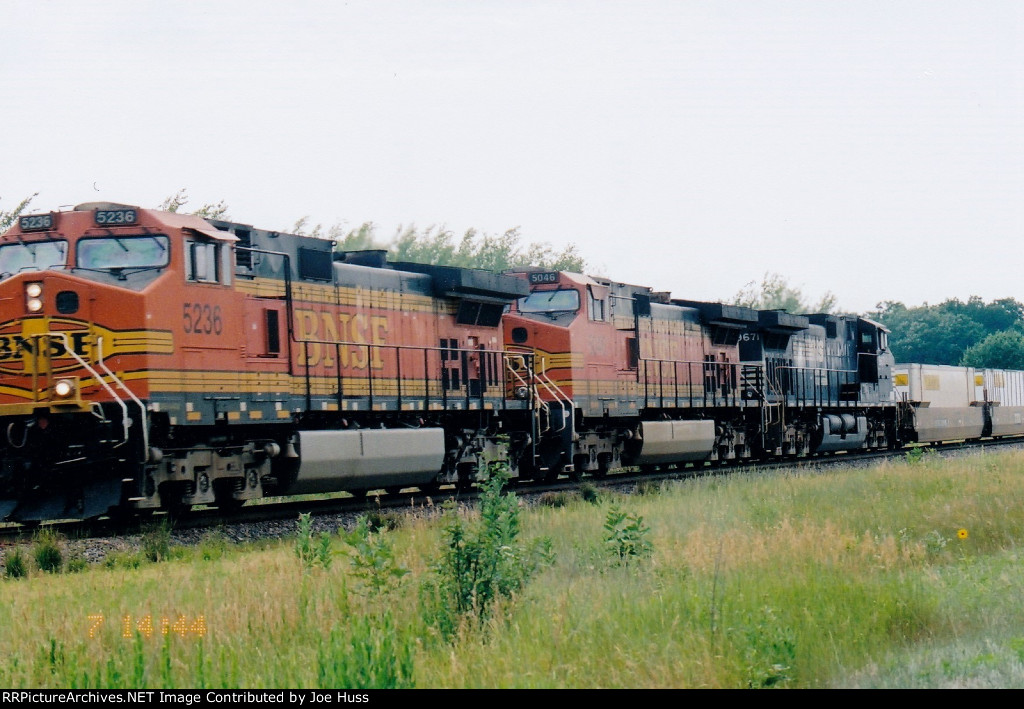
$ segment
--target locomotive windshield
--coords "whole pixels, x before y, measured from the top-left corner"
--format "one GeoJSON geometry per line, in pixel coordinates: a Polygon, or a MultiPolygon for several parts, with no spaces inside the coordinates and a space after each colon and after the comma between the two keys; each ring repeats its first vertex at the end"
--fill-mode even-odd
{"type": "Polygon", "coordinates": [[[77,267],[88,269],[155,268],[166,266],[169,262],[168,238],[163,235],[148,235],[133,237],[110,237],[83,239],[78,242],[77,251],[77,267]]]}
{"type": "Polygon", "coordinates": [[[520,313],[541,313],[575,311],[579,310],[580,300],[578,291],[571,289],[562,289],[550,291],[536,291],[526,297],[518,299],[518,309],[520,313]]]}
{"type": "Polygon", "coordinates": [[[6,277],[24,271],[62,270],[66,268],[67,241],[49,241],[8,244],[0,247],[0,277],[6,277]]]}

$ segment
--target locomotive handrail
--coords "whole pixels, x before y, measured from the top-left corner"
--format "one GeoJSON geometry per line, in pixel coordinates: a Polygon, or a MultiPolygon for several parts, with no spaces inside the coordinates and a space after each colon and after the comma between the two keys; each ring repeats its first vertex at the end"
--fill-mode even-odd
{"type": "MultiPolygon", "coordinates": [[[[762,392],[760,396],[762,404],[762,435],[769,424],[776,423],[785,428],[785,407],[781,401],[769,401],[767,396],[762,392]],[[779,415],[777,421],[773,421],[771,415],[774,408],[779,415]]],[[[776,382],[764,372],[764,385],[773,397],[781,397],[785,395],[775,386],[776,382]]],[[[766,370],[762,365],[756,365],[758,369],[766,370]]]]}
{"type": "MultiPolygon", "coordinates": [[[[535,382],[531,386],[512,367],[509,359],[509,368],[513,375],[530,390],[534,398],[547,415],[547,427],[545,431],[551,430],[550,419],[550,408],[544,400],[540,398],[539,384],[545,389],[559,406],[562,412],[562,425],[554,432],[559,433],[565,430],[568,421],[574,427],[574,419],[575,403],[546,373],[546,358],[540,357],[541,368],[533,367],[531,379],[535,382]]],[[[524,369],[531,369],[526,362],[527,357],[535,360],[536,356],[533,351],[521,352],[506,350],[507,354],[513,354],[522,361],[524,369]]]]}
{"type": "MultiPolygon", "coordinates": [[[[537,385],[532,385],[525,380],[513,366],[513,359],[518,358],[521,363],[523,369],[527,371],[528,367],[526,360],[526,354],[522,353],[506,352],[506,354],[514,355],[514,357],[505,357],[506,367],[516,380],[517,380],[529,391],[535,392],[537,385]]],[[[546,409],[547,403],[535,396],[534,401],[537,402],[546,409]]]]}
{"type": "Polygon", "coordinates": [[[798,367],[794,365],[778,365],[776,369],[786,369],[806,371],[817,371],[838,373],[851,374],[857,374],[859,370],[853,369],[839,369],[824,367],[798,367]]]}
{"type": "MultiPolygon", "coordinates": [[[[507,359],[505,350],[440,347],[436,346],[396,345],[340,340],[306,339],[292,340],[303,348],[303,374],[305,382],[307,412],[312,408],[312,394],[311,371],[319,365],[309,363],[309,345],[333,346],[335,354],[335,376],[337,383],[336,397],[340,408],[344,395],[343,381],[354,377],[343,377],[340,353],[341,347],[351,347],[366,351],[366,372],[368,402],[371,410],[374,402],[374,369],[371,365],[373,352],[395,351],[395,396],[400,410],[403,397],[415,399],[403,391],[402,383],[422,378],[424,408],[429,409],[430,395],[429,353],[458,353],[467,358],[471,355],[491,355],[507,359]],[[423,377],[402,377],[402,352],[423,353],[423,377]]],[[[487,364],[480,361],[480,376],[475,380],[479,382],[479,398],[482,409],[489,389],[499,390],[499,383],[496,376],[501,366],[493,362],[494,382],[486,374],[487,364]]],[[[467,409],[471,398],[477,397],[471,392],[470,379],[467,375],[458,389],[464,389],[467,409]]],[[[441,380],[440,389],[442,409],[448,410],[448,391],[457,387],[449,387],[441,380]]],[[[495,394],[492,398],[501,398],[503,408],[507,406],[504,395],[495,394]]]]}
{"type": "Polygon", "coordinates": [[[148,429],[148,419],[145,406],[141,400],[108,368],[104,361],[102,346],[103,336],[97,336],[97,363],[128,395],[139,407],[140,411],[140,423],[142,428],[143,444],[143,463],[150,461],[149,460],[148,429]]]}
{"type": "MultiPolygon", "coordinates": [[[[815,405],[834,404],[839,405],[841,401],[841,385],[846,384],[857,383],[859,371],[855,369],[839,369],[824,367],[798,367],[794,365],[777,365],[773,368],[773,372],[786,371],[815,375],[810,385],[812,389],[808,398],[806,376],[793,377],[788,388],[780,382],[781,395],[785,397],[791,395],[802,401],[810,401],[815,405]],[[825,375],[825,383],[818,382],[818,377],[821,373],[825,375]],[[826,393],[835,391],[835,400],[826,393]],[[835,380],[836,387],[832,385],[832,375],[836,375],[835,380]],[[841,381],[840,375],[845,375],[845,381],[841,381]]],[[[858,392],[856,400],[860,400],[858,392]]]]}
{"type": "MultiPolygon", "coordinates": [[[[562,410],[562,426],[555,431],[560,433],[566,429],[566,402],[569,406],[570,422],[572,419],[572,413],[575,407],[574,403],[550,378],[544,370],[535,373],[535,377],[554,398],[562,410]],[[562,400],[563,396],[565,400],[564,404],[562,400]]],[[[541,361],[543,367],[545,360],[542,356],[541,361]]]]}
{"type": "Polygon", "coordinates": [[[694,407],[694,387],[699,386],[699,397],[701,405],[708,406],[709,388],[711,392],[711,405],[718,405],[719,399],[730,405],[736,405],[736,387],[743,364],[739,362],[725,362],[705,360],[686,360],[647,358],[639,358],[638,363],[642,365],[637,367],[639,377],[642,371],[644,390],[644,405],[647,406],[652,398],[657,398],[660,406],[664,408],[666,399],[665,388],[666,382],[674,387],[674,391],[668,395],[675,407],[680,407],[679,385],[680,381],[680,372],[679,365],[685,365],[685,385],[688,391],[684,397],[687,406],[694,407]],[[666,364],[671,365],[672,379],[667,382],[663,372],[666,364]],[[650,368],[651,363],[657,364],[657,381],[652,378],[650,368]],[[650,387],[657,384],[657,392],[653,395],[650,387]],[[727,376],[722,378],[723,371],[727,376]]]}
{"type": "MultiPolygon", "coordinates": [[[[102,375],[75,351],[66,332],[51,332],[35,336],[36,338],[54,336],[58,336],[63,342],[65,350],[80,366],[91,374],[96,380],[110,395],[122,409],[122,420],[124,436],[124,440],[113,447],[119,447],[128,442],[130,421],[126,404],[122,398],[107,384],[102,375]]],[[[117,377],[112,374],[113,379],[123,385],[117,377]]],[[[144,454],[148,457],[148,449],[144,454]]]]}
{"type": "MultiPolygon", "coordinates": [[[[527,382],[513,366],[513,360],[517,358],[523,369],[529,371],[533,369],[527,362],[528,357],[532,359],[535,355],[531,352],[516,352],[506,350],[506,354],[511,355],[505,358],[506,368],[524,387],[529,395],[529,411],[542,411],[546,414],[545,418],[548,423],[548,427],[545,432],[550,428],[550,410],[547,403],[540,396],[536,383],[527,382]]],[[[531,417],[532,434],[535,439],[539,432],[539,412],[538,415],[531,417]]],[[[535,372],[530,378],[535,380],[535,372]]]]}
{"type": "MultiPolygon", "coordinates": [[[[529,397],[529,410],[534,414],[529,416],[530,426],[530,437],[535,443],[541,434],[540,428],[541,410],[545,415],[545,419],[550,422],[550,412],[547,403],[540,398],[536,385],[525,380],[513,366],[513,361],[517,360],[525,371],[533,372],[533,362],[535,355],[533,350],[521,352],[506,347],[504,360],[507,368],[517,380],[521,381],[529,397]]],[[[534,378],[533,373],[530,380],[534,378]]]]}

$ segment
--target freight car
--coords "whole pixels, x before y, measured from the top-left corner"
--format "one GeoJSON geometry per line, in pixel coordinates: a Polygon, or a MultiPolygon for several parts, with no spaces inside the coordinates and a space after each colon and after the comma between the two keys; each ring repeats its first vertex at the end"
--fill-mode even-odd
{"type": "Polygon", "coordinates": [[[931,395],[932,370],[895,368],[883,325],[856,316],[804,315],[677,299],[650,288],[572,273],[525,269],[503,274],[425,264],[389,263],[383,251],[337,253],[331,241],[119,204],[90,202],[68,211],[22,216],[0,242],[0,518],[24,522],[165,510],[180,512],[200,503],[230,508],[262,496],[331,492],[471,485],[485,459],[505,459],[514,478],[601,476],[621,466],[663,467],[854,451],[943,438],[1024,433],[1024,374],[979,371],[980,391],[940,401],[931,395]],[[939,409],[948,405],[964,415],[964,426],[939,428],[939,409]]]}
{"type": "Polygon", "coordinates": [[[898,364],[894,370],[895,392],[899,401],[908,403],[908,407],[901,434],[902,440],[909,442],[933,443],[952,440],[1024,435],[1024,372],[1016,371],[940,365],[898,364]]]}

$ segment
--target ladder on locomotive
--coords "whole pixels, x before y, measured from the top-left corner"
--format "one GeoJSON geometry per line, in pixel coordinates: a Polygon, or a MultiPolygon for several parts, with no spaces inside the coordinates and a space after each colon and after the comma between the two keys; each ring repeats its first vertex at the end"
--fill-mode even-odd
{"type": "Polygon", "coordinates": [[[760,420],[760,429],[759,433],[763,446],[769,427],[775,425],[784,426],[785,407],[781,398],[782,392],[774,387],[772,381],[765,376],[765,371],[763,365],[748,365],[744,364],[741,368],[741,384],[745,400],[757,402],[760,420]]]}

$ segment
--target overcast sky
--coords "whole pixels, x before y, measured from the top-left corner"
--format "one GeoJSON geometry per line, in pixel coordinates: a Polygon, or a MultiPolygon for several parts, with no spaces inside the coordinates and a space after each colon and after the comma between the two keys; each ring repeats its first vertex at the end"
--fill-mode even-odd
{"type": "Polygon", "coordinates": [[[33,212],[99,200],[154,206],[184,186],[194,207],[224,199],[234,220],[281,231],[303,216],[325,225],[373,222],[388,239],[401,224],[500,233],[518,225],[525,241],[578,245],[592,272],[694,299],[726,299],[767,272],[778,272],[814,299],[831,290],[843,310],[866,312],[885,299],[913,305],[971,296],[1024,298],[1024,3],[929,0],[580,2],[354,0],[339,2],[239,0],[211,2],[4,0],[0,4],[0,82],[5,100],[0,119],[0,210],[37,191],[33,212]]]}

